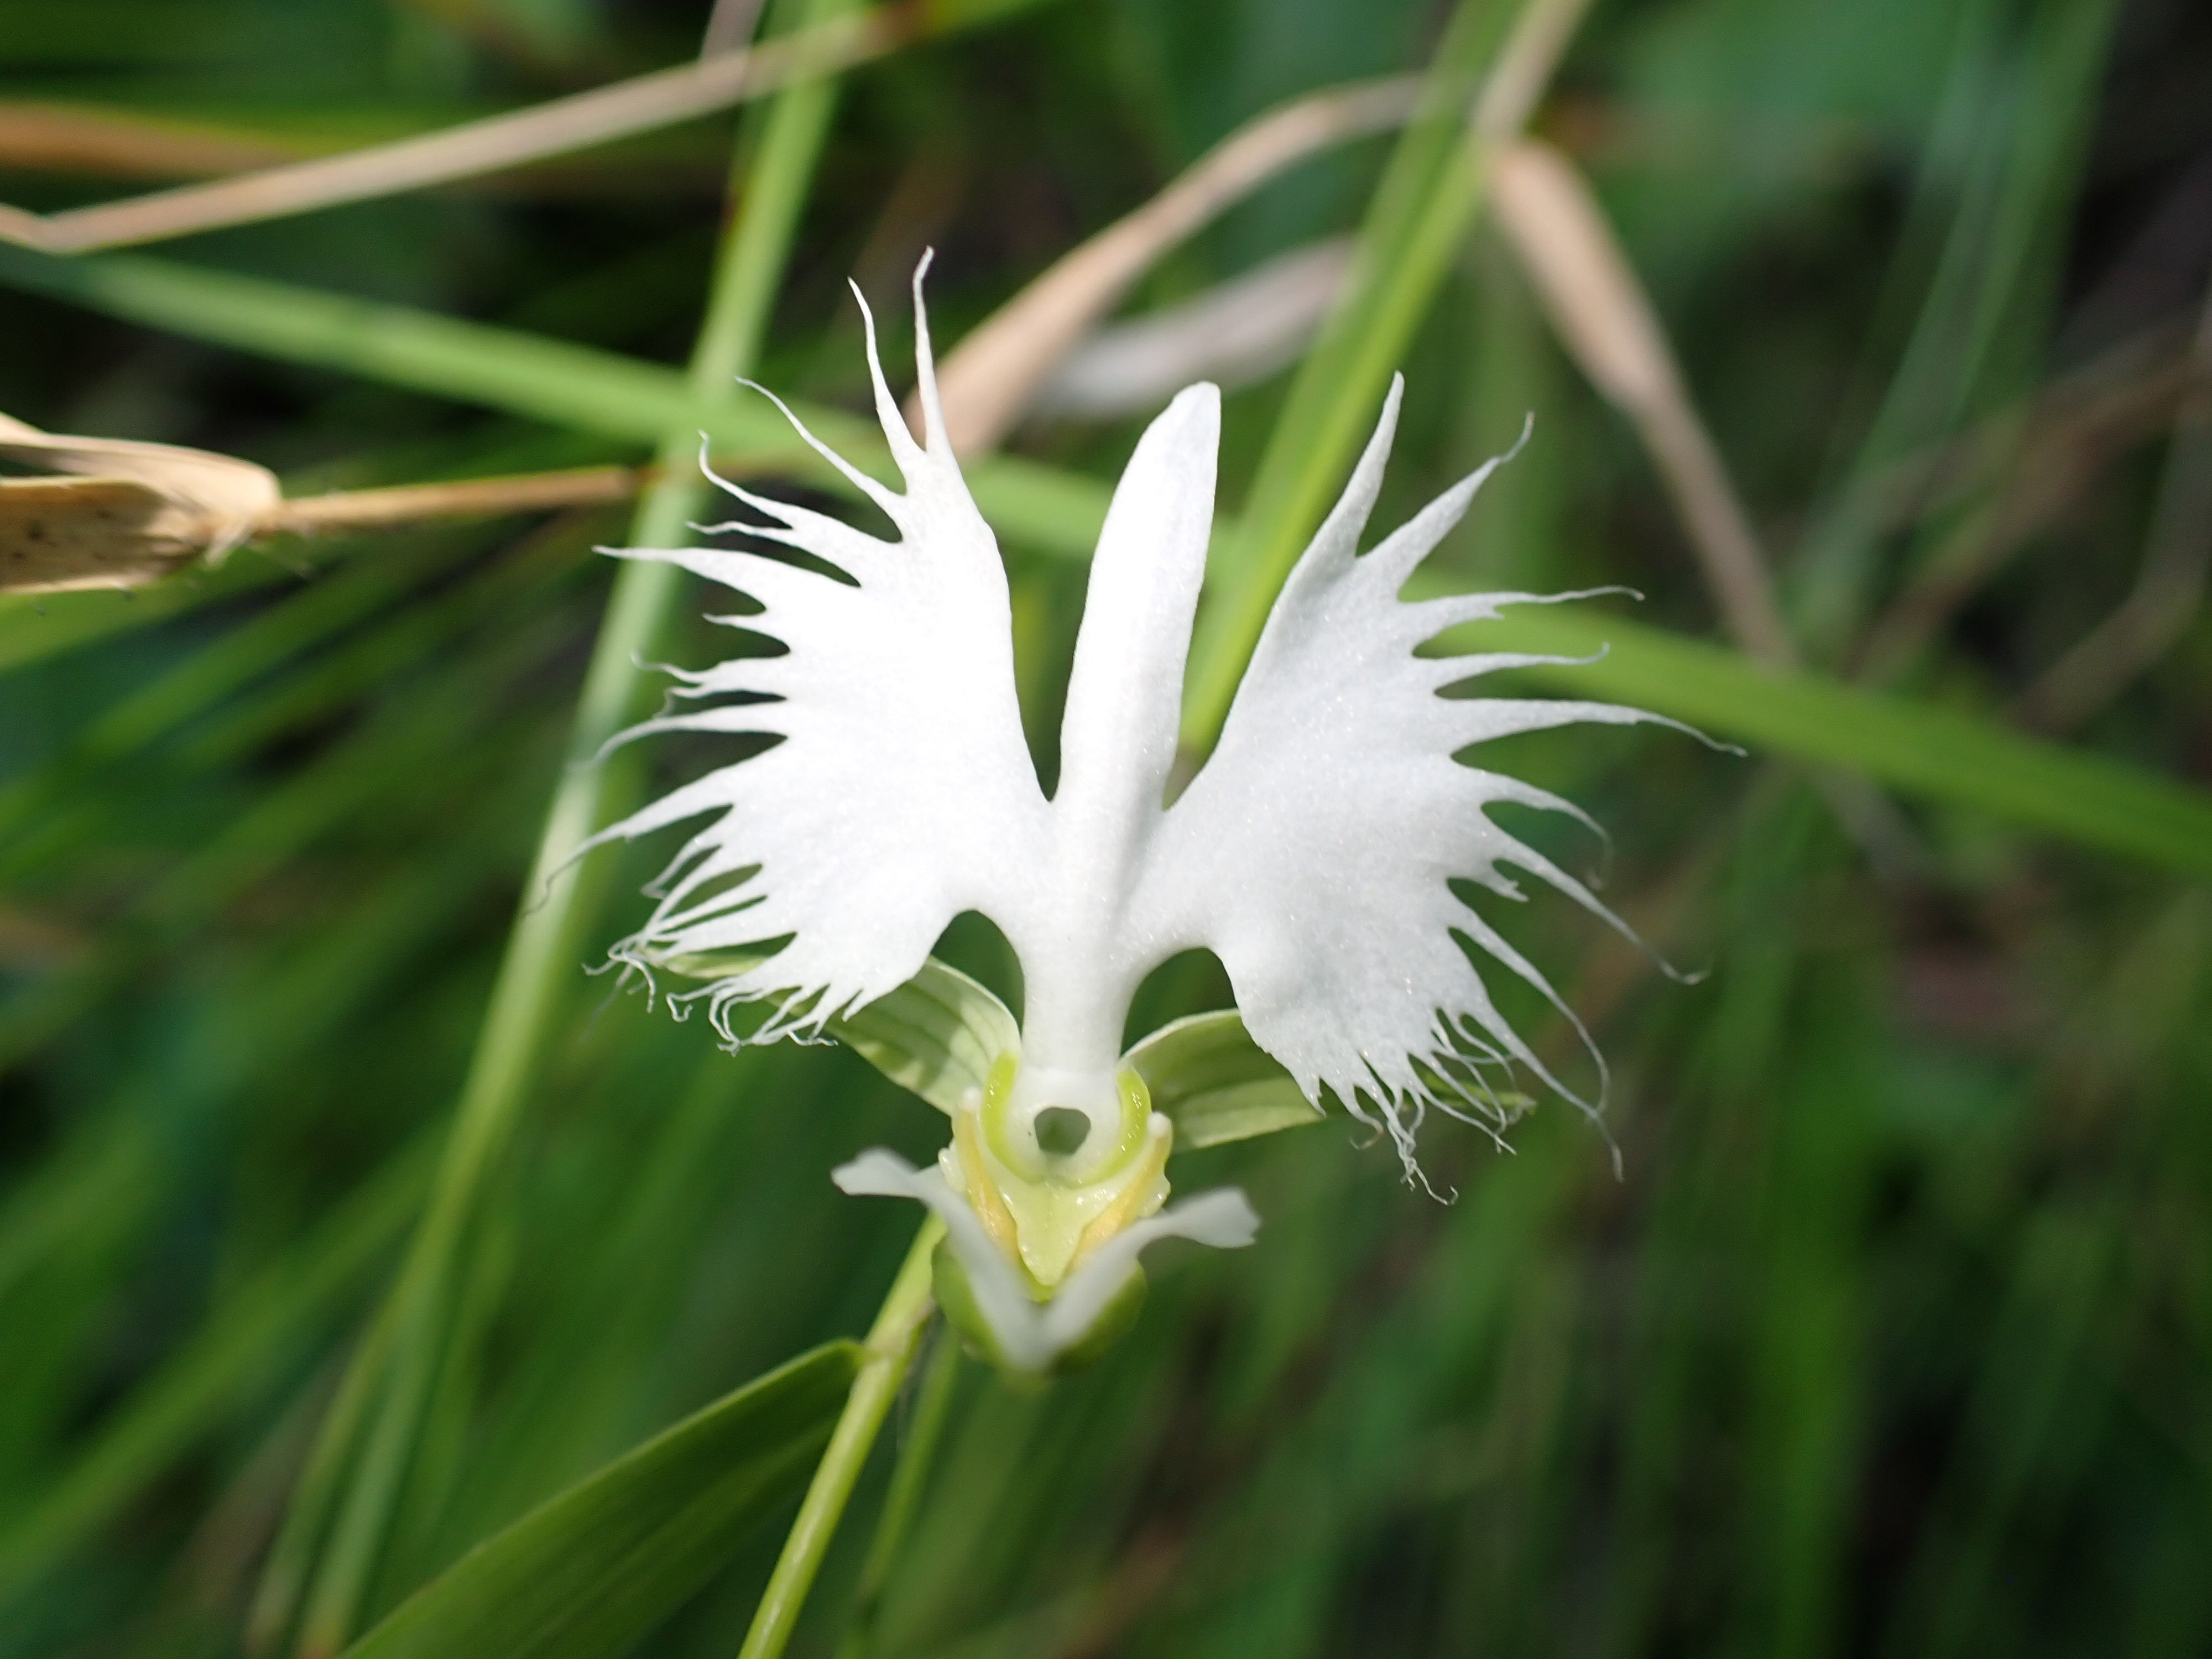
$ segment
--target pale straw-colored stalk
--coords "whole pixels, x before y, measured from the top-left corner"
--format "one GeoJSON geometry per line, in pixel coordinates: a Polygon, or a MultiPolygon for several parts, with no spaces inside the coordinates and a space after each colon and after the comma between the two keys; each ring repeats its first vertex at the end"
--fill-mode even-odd
{"type": "Polygon", "coordinates": [[[1788,665],[1797,657],[1775,598],[1767,564],[1712,438],[1698,414],[1655,309],[1582,177],[1564,155],[1540,140],[1523,140],[1501,147],[1492,159],[1491,190],[1498,222],[1520,258],[1559,337],[1590,381],[1632,421],[1665,481],[1729,631],[1748,654],[1768,664],[1788,665]]]}

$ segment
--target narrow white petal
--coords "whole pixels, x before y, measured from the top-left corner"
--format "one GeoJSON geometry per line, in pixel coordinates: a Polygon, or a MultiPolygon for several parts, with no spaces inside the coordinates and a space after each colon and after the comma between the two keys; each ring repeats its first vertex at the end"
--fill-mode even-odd
{"type": "Polygon", "coordinates": [[[1081,628],[1070,678],[1062,727],[1060,782],[1054,799],[1064,821],[1085,814],[1106,818],[1124,836],[1138,823],[1143,807],[1158,808],[1174,757],[1183,673],[1212,527],[1219,425],[1219,392],[1209,384],[1183,391],[1144,433],[1115,490],[1090,571],[1081,628]]]}
{"type": "Polygon", "coordinates": [[[1090,1068],[1109,1063],[1118,1053],[1127,997],[1148,962],[1148,941],[1131,937],[1126,907],[1148,838],[1157,824],[1176,750],[1184,668],[1212,526],[1219,417],[1218,389],[1202,384],[1182,392],[1145,432],[1115,489],[1092,562],[1062,724],[1060,776],[1052,807],[1056,863],[1050,911],[1034,936],[1015,938],[1028,984],[1027,1049],[1038,1063],[1090,1068]]]}
{"type": "Polygon", "coordinates": [[[1048,1364],[1054,1352],[1036,1305],[1024,1292],[1012,1266],[994,1244],[966,1200],[949,1188],[936,1167],[918,1170],[894,1152],[876,1147],[832,1171],[832,1181],[847,1194],[905,1197],[921,1202],[945,1223],[951,1249],[967,1275],[977,1304],[1007,1360],[1022,1370],[1038,1370],[1048,1364]]]}

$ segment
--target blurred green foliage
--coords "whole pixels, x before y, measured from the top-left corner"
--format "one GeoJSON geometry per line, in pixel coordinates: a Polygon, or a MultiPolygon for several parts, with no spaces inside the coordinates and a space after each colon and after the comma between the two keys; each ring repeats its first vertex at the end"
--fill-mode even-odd
{"type": "MultiPolygon", "coordinates": [[[[1097,1369],[1030,1399],[965,1366],[874,1611],[872,1652],[921,1656],[1612,1653],[2194,1655],[2212,1641],[2212,893],[1949,805],[1839,817],[1818,779],[1644,732],[1515,738],[1511,761],[1609,824],[1613,898],[1698,984],[1675,986],[1559,903],[1505,918],[1607,1047],[1621,1179],[1601,1135],[1553,1103],[1516,1128],[1513,1157],[1447,1123],[1426,1138],[1437,1205],[1336,1127],[1188,1154],[1177,1184],[1243,1183],[1267,1223],[1254,1250],[1163,1260],[1139,1331],[1097,1369]]],[[[234,1654],[269,1601],[272,1545],[421,1212],[562,757],[624,519],[601,509],[261,550],[149,592],[0,605],[0,1656],[234,1654]]],[[[1591,173],[1771,546],[1810,659],[1951,720],[1995,721],[2128,591],[2172,468],[2166,420],[2110,437],[2079,409],[2193,330],[2212,259],[2212,24],[2182,0],[1601,0],[1537,124],[1591,173]],[[2059,508],[1997,535],[2033,432],[2048,418],[2079,427],[2059,508]],[[1912,483],[1939,450],[1965,481],[1912,483]]],[[[362,1627],[503,1525],[791,1355],[866,1328],[913,1221],[831,1189],[829,1168],[871,1143],[933,1153],[937,1115],[839,1049],[718,1052],[708,1036],[587,975],[665,848],[591,863],[544,1064],[478,1200],[422,1410],[366,1585],[362,1627]]],[[[0,408],[52,429],[193,442],[278,467],[295,491],[643,457],[706,307],[728,156],[758,154],[757,116],[717,119],[477,184],[195,238],[161,261],[465,319],[632,359],[661,404],[617,419],[542,357],[539,417],[361,359],[290,361],[11,289],[0,408]]],[[[846,76],[763,341],[758,377],[818,406],[863,406],[854,275],[902,349],[901,290],[923,246],[946,342],[1248,116],[1295,91],[1425,63],[1445,11],[1419,0],[1059,0],[846,76]]],[[[0,10],[9,97],[131,111],[307,154],[531,100],[684,58],[706,21],[694,0],[21,0],[0,10]]],[[[1418,326],[1386,520],[1538,425],[1437,563],[1458,585],[1644,589],[1643,622],[1705,635],[1713,613],[1649,462],[1559,349],[1503,244],[1477,222],[1418,326]]],[[[1004,468],[1024,709],[1045,768],[1082,593],[1070,497],[1004,468]]],[[[1163,262],[1131,308],[1158,307],[1363,216],[1388,140],[1307,164],[1163,262]]],[[[2105,755],[2201,785],[2212,775],[2212,629],[2202,620],[2077,734],[2105,755]]],[[[760,1531],[638,1651],[732,1652],[774,1556],[760,1531]]],[[[793,1650],[828,1653],[843,1634],[901,1430],[896,1413],[793,1650]]],[[[0,198],[48,210],[160,181],[165,161],[37,165],[0,149],[0,198]]],[[[1228,400],[1224,495],[1241,508],[1290,380],[1278,375],[1228,400]]],[[[1134,439],[1133,424],[1028,429],[1016,454],[1107,481],[1134,439]]],[[[1146,1025],[1224,1000],[1214,965],[1164,969],[1139,1004],[1146,1025]]],[[[963,920],[944,954],[1015,999],[1004,944],[963,920]]],[[[694,663],[719,647],[691,595],[655,655],[694,663]]],[[[649,756],[656,784],[695,774],[712,750],[678,740],[649,756]]],[[[1528,831],[1580,868],[1606,855],[1550,825],[1528,831]]]]}

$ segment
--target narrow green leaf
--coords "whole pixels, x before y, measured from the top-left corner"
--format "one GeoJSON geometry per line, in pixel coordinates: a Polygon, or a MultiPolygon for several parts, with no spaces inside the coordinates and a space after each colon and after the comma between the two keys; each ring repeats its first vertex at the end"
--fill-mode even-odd
{"type": "Polygon", "coordinates": [[[1145,1079],[1155,1108],[1175,1124],[1176,1150],[1194,1149],[1244,1139],[1322,1121],[1324,1115],[1305,1098],[1286,1070],[1253,1041],[1235,1009],[1190,1016],[1162,1027],[1135,1045],[1124,1059],[1145,1079]]]}
{"type": "Polygon", "coordinates": [[[830,1343],[740,1389],[616,1461],[478,1546],[346,1650],[353,1659],[599,1659],[623,1653],[704,1585],[752,1529],[801,1492],[842,1410],[862,1358],[856,1343],[830,1343]]]}
{"type": "MultiPolygon", "coordinates": [[[[549,1048],[576,944],[599,890],[584,884],[577,857],[594,822],[637,787],[634,770],[595,763],[609,738],[638,714],[647,658],[684,590],[674,566],[632,561],[616,577],[574,711],[568,767],[548,804],[523,907],[510,933],[431,1193],[392,1294],[393,1342],[373,1414],[368,1418],[300,1611],[298,1645],[307,1654],[337,1651],[354,1635],[377,1566],[409,1520],[409,1491],[435,1492],[435,1452],[425,1434],[441,1407],[465,1408],[465,1382],[440,1368],[439,1354],[470,1340],[487,1310],[465,1297],[466,1261],[497,1205],[489,1176],[525,1117],[532,1082],[549,1048]]],[[[742,142],[750,156],[735,179],[734,210],[718,248],[705,317],[677,394],[686,406],[711,409],[747,370],[781,277],[835,106],[837,82],[832,79],[783,88],[742,142]]],[[[690,470],[690,437],[665,417],[655,434],[663,473],[637,504],[629,544],[665,547],[695,514],[705,486],[690,470]]],[[[273,1561],[321,1529],[313,1507],[295,1504],[273,1561]]]]}
{"type": "MultiPolygon", "coordinates": [[[[1888,784],[1984,809],[2041,830],[2201,874],[2211,862],[2200,794],[2122,763],[2077,757],[1974,719],[1802,676],[1781,684],[1727,651],[1625,624],[1600,628],[1559,612],[1523,616],[1508,625],[1534,649],[1580,652],[1614,641],[1613,657],[1572,682],[1585,688],[1618,683],[1623,698],[1802,758],[1850,767],[1888,784]],[[1669,681],[1660,659],[1697,665],[1680,685],[1669,681]],[[2038,794],[2056,779],[2068,793],[2038,794]]],[[[761,445],[748,453],[835,488],[835,481],[743,405],[720,410],[693,399],[677,371],[507,331],[270,283],[142,259],[55,260],[0,246],[0,282],[56,294],[116,315],[288,360],[311,362],[591,430],[641,439],[674,419],[694,420],[726,441],[743,433],[761,445]]],[[[996,459],[969,466],[978,500],[1012,540],[1071,556],[1086,556],[1103,514],[1106,489],[1097,482],[1049,467],[996,459]]],[[[817,433],[866,464],[880,464],[880,446],[865,424],[832,410],[801,410],[817,433]]],[[[1203,633],[1192,658],[1194,690],[1207,672],[1203,633]]],[[[20,619],[0,613],[0,658],[20,619]]],[[[167,583],[134,603],[159,605],[167,583]]]]}
{"type": "Polygon", "coordinates": [[[1682,720],[1711,733],[1808,762],[1841,766],[1923,798],[1978,810],[2017,824],[2203,878],[2212,877],[2212,795],[2124,763],[2040,741],[1966,714],[1800,672],[1784,673],[1755,665],[1731,650],[1613,618],[1559,608],[1525,606],[1497,623],[1470,625],[1441,636],[1448,649],[1517,650],[1600,659],[1527,672],[1577,696],[1613,699],[1682,720]]]}

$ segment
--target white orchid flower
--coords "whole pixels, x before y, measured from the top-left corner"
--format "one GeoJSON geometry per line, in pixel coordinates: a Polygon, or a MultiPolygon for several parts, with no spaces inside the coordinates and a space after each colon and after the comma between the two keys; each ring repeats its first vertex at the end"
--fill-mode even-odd
{"type": "Polygon", "coordinates": [[[1537,597],[1503,592],[1401,603],[1407,576],[1462,516],[1493,459],[1362,556],[1357,547],[1381,483],[1400,403],[1397,383],[1346,488],[1279,594],[1211,759],[1170,805],[1186,654],[1213,519],[1219,394],[1211,384],[1188,388],[1146,430],[1115,491],[1092,563],[1062,725],[1060,781],[1046,797],[1017,713],[1006,572],[945,437],[917,272],[915,290],[921,442],[908,430],[866,333],[877,415],[905,488],[895,492],[799,432],[892,522],[894,542],[717,479],[767,523],[719,526],[806,556],[807,563],[753,549],[625,550],[620,556],[672,562],[750,598],[762,613],[717,619],[781,641],[784,655],[738,657],[678,678],[689,708],[633,729],[772,735],[775,745],[674,790],[601,834],[625,839],[706,816],[661,879],[653,916],[614,956],[647,969],[719,960],[726,969],[702,991],[723,1035],[741,1005],[768,1011],[749,1041],[819,1036],[916,978],[950,921],[971,908],[997,923],[1020,959],[1026,1006],[980,1081],[950,1101],[953,1140],[928,1171],[877,1150],[836,1172],[845,1191],[915,1197],[941,1216],[981,1335],[1017,1370],[1045,1370],[1133,1304],[1139,1249],[1172,1235],[1223,1248],[1249,1243],[1258,1222],[1240,1192],[1223,1189],[1164,1210],[1173,1128],[1121,1048],[1133,994],[1148,971],[1178,951],[1208,947],[1226,968],[1245,1028],[1317,1112],[1325,1097],[1391,1136],[1412,1174],[1414,1133],[1428,1108],[1504,1121],[1487,1079],[1513,1061],[1575,1099],[1494,1006],[1466,943],[1571,1013],[1536,969],[1448,887],[1454,877],[1518,899],[1507,866],[1534,875],[1621,927],[1587,887],[1485,816],[1501,800],[1587,817],[1551,793],[1454,758],[1489,738],[1577,722],[1633,723],[1658,717],[1600,702],[1442,696],[1445,688],[1536,657],[1414,655],[1441,630],[1537,597]]]}

